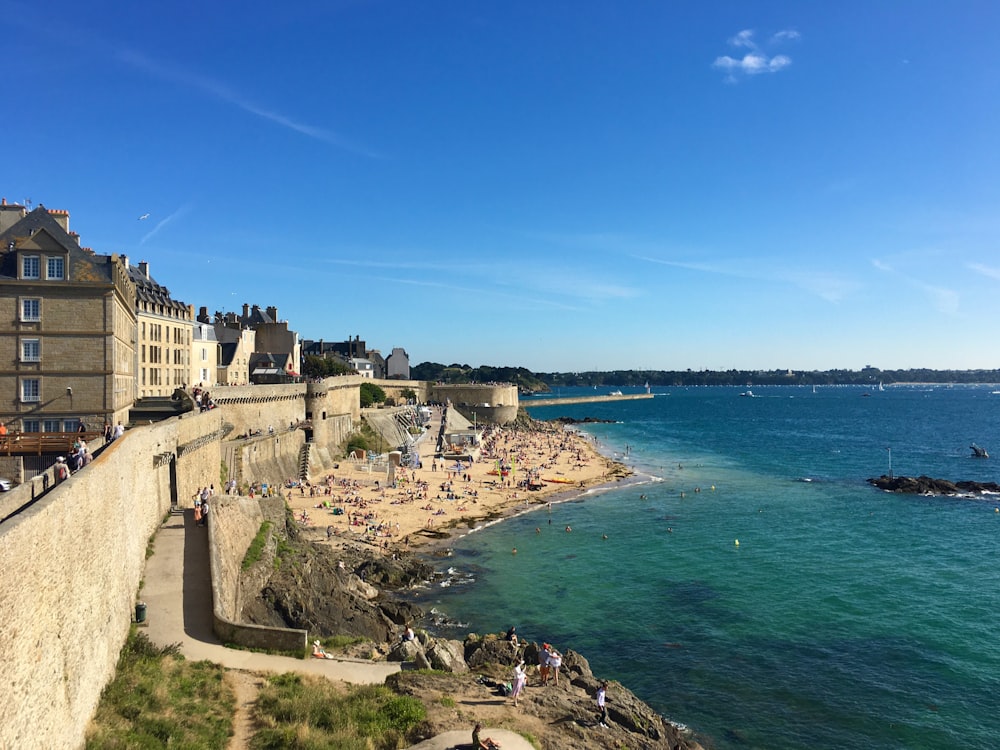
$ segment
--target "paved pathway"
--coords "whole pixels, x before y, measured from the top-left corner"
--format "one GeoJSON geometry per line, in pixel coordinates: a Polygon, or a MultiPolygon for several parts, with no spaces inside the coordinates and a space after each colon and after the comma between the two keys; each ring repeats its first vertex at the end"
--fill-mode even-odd
{"type": "Polygon", "coordinates": [[[142,596],[147,605],[147,635],[153,643],[161,646],[178,643],[182,654],[190,660],[210,660],[228,668],[258,671],[311,673],[358,684],[381,684],[389,674],[400,671],[400,663],[335,660],[306,660],[226,648],[215,635],[212,626],[212,596],[209,572],[207,529],[194,524],[193,510],[185,510],[183,515],[171,515],[161,527],[155,538],[153,555],[146,563],[142,596]]]}
{"type": "MultiPolygon", "coordinates": [[[[280,673],[291,672],[315,674],[356,684],[382,684],[388,675],[401,669],[400,663],[299,659],[225,648],[214,634],[212,616],[212,595],[210,579],[207,529],[194,524],[193,509],[187,509],[182,514],[169,516],[156,534],[153,554],[146,563],[142,596],[147,606],[146,634],[153,643],[162,646],[179,643],[181,652],[187,659],[212,661],[230,669],[280,673]]],[[[447,732],[414,746],[413,750],[442,750],[458,747],[471,748],[471,728],[463,731],[447,732]]],[[[505,750],[534,750],[522,736],[506,730],[488,728],[482,733],[499,741],[505,750]]]]}

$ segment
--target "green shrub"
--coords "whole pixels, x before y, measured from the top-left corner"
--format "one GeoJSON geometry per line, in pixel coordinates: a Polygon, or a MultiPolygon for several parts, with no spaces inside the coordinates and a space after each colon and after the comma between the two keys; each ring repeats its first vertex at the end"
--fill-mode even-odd
{"type": "Polygon", "coordinates": [[[241,569],[245,571],[258,562],[268,541],[270,529],[272,525],[270,521],[263,521],[257,533],[248,548],[241,565],[241,569]]]}

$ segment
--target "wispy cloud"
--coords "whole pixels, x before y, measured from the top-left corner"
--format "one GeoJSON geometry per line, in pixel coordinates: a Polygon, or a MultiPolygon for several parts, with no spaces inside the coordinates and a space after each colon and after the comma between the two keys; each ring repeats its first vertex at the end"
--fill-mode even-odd
{"type": "Polygon", "coordinates": [[[690,262],[667,260],[654,257],[635,255],[636,259],[656,264],[704,273],[762,282],[776,283],[793,285],[828,302],[836,303],[848,297],[860,288],[860,284],[854,280],[835,273],[814,270],[776,269],[758,260],[753,268],[731,262],[723,263],[690,262]]]}
{"type": "MultiPolygon", "coordinates": [[[[394,271],[412,271],[415,275],[428,274],[438,278],[444,275],[453,279],[468,279],[474,286],[454,288],[479,294],[482,288],[474,285],[480,280],[487,281],[491,287],[510,289],[513,296],[517,288],[546,296],[546,304],[573,310],[579,308],[553,302],[553,298],[558,297],[565,300],[580,300],[590,304],[635,298],[641,295],[641,291],[633,287],[612,283],[602,279],[595,279],[580,273],[570,274],[564,269],[554,269],[550,272],[536,265],[534,274],[497,279],[497,264],[457,263],[453,262],[427,263],[408,261],[402,262],[367,260],[326,259],[327,263],[338,266],[378,271],[390,269],[394,271]]],[[[446,288],[450,285],[434,280],[423,280],[411,277],[405,280],[394,278],[397,283],[407,283],[446,288]]]]}
{"type": "Polygon", "coordinates": [[[1000,268],[991,267],[976,263],[969,263],[965,266],[979,274],[995,280],[1000,280],[1000,268]]]}
{"type": "Polygon", "coordinates": [[[209,77],[186,70],[179,66],[154,60],[138,52],[131,50],[122,50],[116,55],[119,60],[154,77],[191,88],[211,97],[235,106],[251,114],[308,137],[325,142],[351,152],[374,158],[381,158],[381,155],[348,140],[334,131],[298,121],[282,113],[260,106],[222,83],[209,77]]]}
{"type": "MultiPolygon", "coordinates": [[[[727,82],[734,83],[738,81],[740,76],[748,76],[778,72],[788,67],[792,61],[789,56],[782,54],[771,55],[763,50],[755,40],[753,30],[747,29],[739,32],[727,41],[733,48],[749,50],[741,57],[725,55],[716,58],[712,66],[725,72],[727,82]]],[[[769,46],[799,39],[799,32],[792,30],[783,30],[771,35],[768,41],[769,46]]]]}
{"type": "Polygon", "coordinates": [[[185,204],[165,218],[161,220],[140,240],[139,245],[143,245],[176,219],[182,217],[190,211],[192,207],[190,204],[185,204]]]}
{"type": "Polygon", "coordinates": [[[886,273],[890,273],[902,280],[907,284],[925,294],[936,310],[944,314],[953,316],[959,314],[961,297],[955,290],[926,283],[897,270],[892,266],[878,259],[872,259],[872,265],[877,269],[886,273]]]}

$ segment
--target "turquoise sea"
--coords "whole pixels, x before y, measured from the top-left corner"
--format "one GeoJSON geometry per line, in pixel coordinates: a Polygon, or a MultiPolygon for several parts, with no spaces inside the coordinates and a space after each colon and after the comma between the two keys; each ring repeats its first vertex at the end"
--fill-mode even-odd
{"type": "MultiPolygon", "coordinates": [[[[618,454],[647,480],[540,509],[469,534],[455,543],[448,586],[435,585],[420,602],[462,623],[453,633],[502,631],[515,624],[521,636],[584,653],[597,675],[618,680],[666,716],[693,729],[709,748],[821,749],[826,748],[998,748],[1000,738],[1000,498],[966,499],[891,495],[872,488],[864,479],[888,472],[890,455],[894,474],[997,481],[1000,458],[971,458],[972,441],[1000,454],[1000,393],[995,386],[891,386],[883,390],[848,387],[761,387],[749,399],[732,387],[655,388],[652,400],[529,408],[535,418],[593,417],[615,421],[584,427],[606,454],[618,454]]],[[[561,396],[593,394],[593,389],[562,389],[561,396]]]]}

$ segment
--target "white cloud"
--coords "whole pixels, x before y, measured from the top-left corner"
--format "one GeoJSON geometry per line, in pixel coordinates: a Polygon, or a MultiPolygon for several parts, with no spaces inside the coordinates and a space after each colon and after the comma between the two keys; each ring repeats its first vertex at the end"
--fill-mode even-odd
{"type": "Polygon", "coordinates": [[[876,259],[871,261],[874,267],[884,272],[893,274],[912,287],[924,293],[930,300],[935,309],[944,314],[951,316],[958,315],[960,307],[960,294],[952,289],[932,285],[898,271],[886,263],[876,259]]]}
{"type": "MultiPolygon", "coordinates": [[[[726,82],[734,83],[738,80],[738,76],[755,75],[767,73],[775,73],[791,65],[792,59],[788,56],[783,54],[769,55],[755,42],[753,30],[742,30],[728,40],[731,46],[751,50],[741,57],[723,55],[716,58],[711,66],[727,72],[726,82]]],[[[771,44],[798,39],[799,33],[793,30],[783,30],[772,35],[768,41],[771,44]]]]}
{"type": "Polygon", "coordinates": [[[235,106],[249,113],[311,138],[325,142],[352,152],[379,159],[380,155],[350,142],[335,132],[295,120],[281,113],[258,106],[230,88],[212,78],[191,72],[173,64],[156,61],[142,54],[129,50],[124,50],[118,53],[118,59],[133,67],[161,79],[180,84],[235,106]]]}
{"type": "Polygon", "coordinates": [[[770,58],[766,56],[754,53],[749,53],[742,58],[738,59],[727,56],[721,56],[714,61],[713,66],[731,72],[741,72],[748,75],[754,75],[764,73],[774,73],[791,64],[791,59],[784,55],[778,55],[770,58]]]}
{"type": "Polygon", "coordinates": [[[753,39],[754,30],[741,30],[728,41],[732,46],[739,47],[745,47],[756,50],[757,46],[753,39]]]}
{"type": "Polygon", "coordinates": [[[193,208],[189,205],[183,205],[168,216],[157,223],[153,229],[143,236],[139,243],[140,247],[153,237],[174,220],[183,216],[193,208]]]}
{"type": "Polygon", "coordinates": [[[786,284],[795,286],[828,302],[837,303],[854,293],[861,286],[852,279],[824,271],[802,270],[779,268],[760,260],[744,259],[740,262],[714,263],[670,261],[648,256],[634,255],[635,258],[656,264],[709,274],[714,274],[759,282],[786,284]]]}
{"type": "Polygon", "coordinates": [[[798,31],[789,29],[780,31],[772,35],[771,42],[778,43],[785,41],[790,41],[799,39],[800,35],[798,31]]]}
{"type": "Polygon", "coordinates": [[[1000,268],[996,268],[977,263],[970,263],[965,266],[979,274],[995,280],[1000,280],[1000,268]]]}

